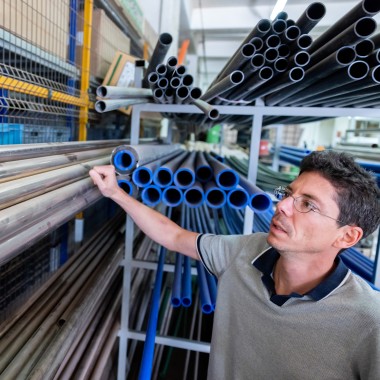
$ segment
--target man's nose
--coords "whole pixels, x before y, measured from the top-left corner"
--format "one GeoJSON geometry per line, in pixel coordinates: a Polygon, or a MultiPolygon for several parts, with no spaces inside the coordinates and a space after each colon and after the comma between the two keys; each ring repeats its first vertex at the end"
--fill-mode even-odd
{"type": "Polygon", "coordinates": [[[278,202],[277,207],[278,211],[282,213],[287,216],[291,216],[293,213],[294,209],[293,202],[294,204],[294,199],[290,196],[278,202]]]}

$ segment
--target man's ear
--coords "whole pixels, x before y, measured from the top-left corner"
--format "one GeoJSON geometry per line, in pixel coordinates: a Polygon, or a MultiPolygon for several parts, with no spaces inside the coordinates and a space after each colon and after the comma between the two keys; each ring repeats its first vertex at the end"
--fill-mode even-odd
{"type": "Polygon", "coordinates": [[[335,247],[340,249],[344,249],[349,248],[353,246],[359,242],[363,235],[363,229],[357,226],[351,226],[347,225],[342,227],[341,227],[339,231],[340,231],[339,235],[335,241],[333,245],[335,247]]]}

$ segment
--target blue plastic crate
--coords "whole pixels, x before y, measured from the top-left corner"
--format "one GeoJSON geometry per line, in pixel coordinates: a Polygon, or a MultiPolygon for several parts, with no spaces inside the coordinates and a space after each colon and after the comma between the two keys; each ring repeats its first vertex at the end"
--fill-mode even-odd
{"type": "Polygon", "coordinates": [[[2,123],[4,124],[0,124],[0,145],[2,145],[21,144],[23,140],[23,135],[24,125],[20,124],[2,123]]]}

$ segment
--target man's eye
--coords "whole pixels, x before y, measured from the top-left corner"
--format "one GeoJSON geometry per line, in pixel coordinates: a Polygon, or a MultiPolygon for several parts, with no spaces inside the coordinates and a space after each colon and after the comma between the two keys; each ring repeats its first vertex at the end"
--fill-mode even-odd
{"type": "Polygon", "coordinates": [[[303,203],[303,207],[306,209],[315,211],[316,210],[316,206],[311,202],[307,200],[304,200],[303,203]]]}

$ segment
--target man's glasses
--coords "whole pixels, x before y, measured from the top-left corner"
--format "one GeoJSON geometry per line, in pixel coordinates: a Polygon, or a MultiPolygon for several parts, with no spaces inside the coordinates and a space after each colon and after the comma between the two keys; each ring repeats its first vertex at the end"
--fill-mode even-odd
{"type": "Polygon", "coordinates": [[[278,200],[282,200],[290,197],[293,198],[293,203],[294,207],[298,212],[303,213],[307,213],[312,211],[333,220],[337,221],[340,225],[345,225],[345,223],[337,219],[331,217],[327,215],[321,213],[308,197],[304,196],[294,197],[289,189],[282,186],[280,186],[274,189],[274,194],[278,200]]]}

